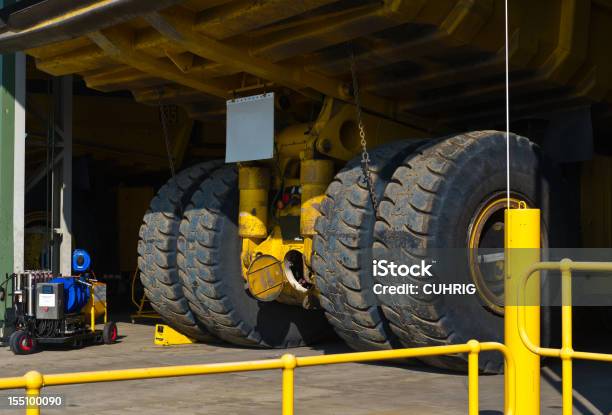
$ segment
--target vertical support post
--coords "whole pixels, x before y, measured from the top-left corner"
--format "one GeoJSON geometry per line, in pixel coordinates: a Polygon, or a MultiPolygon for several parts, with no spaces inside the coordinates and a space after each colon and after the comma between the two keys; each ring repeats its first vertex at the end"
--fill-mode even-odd
{"type": "Polygon", "coordinates": [[[15,54],[15,91],[14,114],[14,184],[13,207],[13,245],[14,251],[13,256],[14,260],[13,271],[19,273],[25,271],[24,258],[24,233],[25,185],[25,149],[26,131],[25,127],[26,83],[26,58],[24,53],[20,52],[15,54]]]}
{"type": "Polygon", "coordinates": [[[474,340],[471,340],[467,342],[471,349],[468,355],[468,415],[479,415],[479,379],[478,375],[479,369],[478,361],[479,359],[480,345],[478,341],[474,340]]]}
{"type": "Polygon", "coordinates": [[[325,196],[326,189],[333,179],[335,174],[333,161],[329,160],[313,160],[309,159],[301,161],[300,172],[300,183],[302,191],[301,198],[300,225],[300,232],[304,239],[304,258],[306,265],[310,266],[310,261],[313,250],[313,238],[316,233],[315,228],[315,223],[317,219],[321,214],[319,208],[325,196]]]}
{"type": "Polygon", "coordinates": [[[90,288],[90,299],[91,303],[90,312],[90,330],[95,333],[95,285],[91,284],[93,285],[90,288]]]}
{"type": "MultiPolygon", "coordinates": [[[[7,275],[13,272],[14,247],[13,242],[13,204],[14,182],[14,116],[15,56],[10,54],[0,56],[0,195],[0,280],[4,280],[7,275]]],[[[6,284],[5,300],[0,303],[0,320],[3,324],[0,328],[0,337],[4,337],[4,323],[6,310],[11,306],[11,298],[8,292],[11,284],[6,284]]],[[[1,5],[5,2],[0,0],[1,5]]]]}
{"type": "MultiPolygon", "coordinates": [[[[23,109],[25,105],[25,57],[22,52],[17,54],[7,54],[0,56],[0,195],[0,262],[0,281],[4,281],[5,277],[15,271],[23,269],[23,187],[25,120],[23,109]]],[[[4,326],[6,311],[12,306],[11,284],[3,285],[4,292],[4,299],[0,301],[0,338],[5,336],[4,326]]],[[[14,2],[9,0],[0,0],[0,8],[14,2]]]]}
{"type": "Polygon", "coordinates": [[[281,359],[284,364],[282,371],[282,415],[294,415],[294,370],[297,365],[297,360],[295,356],[291,354],[284,354],[281,359]]]}
{"type": "MultiPolygon", "coordinates": [[[[523,343],[518,330],[518,307],[523,307],[526,320],[526,329],[529,336],[535,344],[539,346],[540,332],[540,283],[539,274],[533,276],[527,285],[526,304],[518,304],[518,294],[520,287],[521,278],[526,272],[530,265],[540,260],[540,209],[531,209],[521,208],[505,210],[505,246],[506,250],[505,305],[505,342],[514,357],[516,364],[516,393],[518,397],[516,410],[519,415],[538,415],[540,411],[540,359],[538,355],[531,352],[523,343]]],[[[506,406],[510,399],[508,385],[506,385],[506,406]]]]}
{"type": "Polygon", "coordinates": [[[25,377],[26,379],[26,415],[40,415],[40,409],[36,402],[36,398],[40,395],[40,391],[43,386],[44,382],[43,375],[39,372],[35,371],[31,371],[26,373],[25,377]]]}
{"type": "Polygon", "coordinates": [[[61,238],[59,250],[59,272],[64,275],[71,275],[72,235],[72,106],[72,76],[64,76],[59,78],[57,84],[57,90],[54,91],[56,100],[55,106],[56,112],[55,118],[62,136],[63,150],[63,155],[59,187],[59,226],[61,238]]]}
{"type": "Polygon", "coordinates": [[[572,374],[573,368],[572,357],[573,353],[572,326],[572,296],[571,265],[572,261],[564,258],[561,262],[562,284],[562,346],[560,355],[562,362],[562,399],[563,407],[562,411],[563,415],[571,415],[573,412],[573,381],[572,374]]]}

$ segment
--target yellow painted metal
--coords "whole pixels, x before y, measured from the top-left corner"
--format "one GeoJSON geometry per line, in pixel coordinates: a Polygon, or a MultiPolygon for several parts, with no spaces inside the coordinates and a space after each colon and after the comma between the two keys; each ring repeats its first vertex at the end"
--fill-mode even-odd
{"type": "Polygon", "coordinates": [[[307,72],[298,66],[288,67],[270,62],[264,59],[252,56],[242,49],[220,42],[212,38],[203,35],[193,30],[195,15],[185,10],[174,9],[166,12],[149,16],[147,20],[154,28],[168,38],[176,42],[188,50],[204,58],[232,67],[239,67],[254,75],[280,83],[296,89],[311,87],[328,95],[346,100],[350,98],[342,83],[311,72],[307,72]]]}
{"type": "Polygon", "coordinates": [[[89,302],[90,306],[89,309],[90,325],[90,329],[93,333],[95,330],[96,311],[95,309],[95,300],[93,291],[92,289],[90,296],[89,302]]]}
{"type": "MultiPolygon", "coordinates": [[[[164,36],[187,50],[212,61],[231,68],[238,68],[256,76],[298,90],[310,88],[332,97],[351,102],[350,90],[346,84],[313,71],[306,71],[299,65],[279,64],[256,55],[266,53],[265,47],[255,53],[222,42],[198,32],[195,28],[196,14],[184,9],[175,8],[147,16],[147,22],[164,36]]],[[[353,11],[349,15],[359,26],[359,19],[366,25],[366,20],[379,18],[386,21],[389,26],[408,21],[416,17],[426,2],[422,0],[414,1],[392,0],[380,4],[367,5],[357,12],[353,11]]],[[[373,112],[393,119],[397,114],[394,102],[366,91],[360,95],[363,107],[373,112]]],[[[283,50],[290,50],[292,41],[299,44],[301,35],[307,38],[321,36],[320,44],[332,36],[322,36],[321,33],[335,26],[341,26],[340,21],[319,22],[320,27],[312,28],[307,33],[293,32],[284,39],[283,50]]],[[[346,33],[350,33],[356,28],[340,28],[340,34],[334,44],[348,40],[346,33]]],[[[275,39],[267,46],[272,49],[281,42],[275,39]]]]}
{"type": "Polygon", "coordinates": [[[281,361],[283,362],[282,377],[282,415],[294,415],[294,370],[297,366],[297,360],[295,356],[291,354],[286,354],[281,357],[281,361]]]}
{"type": "Polygon", "coordinates": [[[282,292],[285,279],[282,262],[276,258],[270,255],[259,255],[252,261],[246,274],[249,292],[256,298],[261,301],[272,301],[277,299],[282,292]]]}
{"type": "Polygon", "coordinates": [[[562,347],[560,357],[562,361],[562,387],[563,415],[571,415],[573,412],[573,375],[572,354],[573,350],[572,331],[572,305],[571,282],[571,274],[570,263],[567,261],[561,261],[562,285],[562,303],[561,307],[562,311],[562,347]]]}
{"type": "Polygon", "coordinates": [[[139,300],[136,299],[136,287],[137,281],[140,281],[138,274],[139,274],[139,270],[137,266],[131,278],[131,300],[132,304],[136,307],[136,313],[130,314],[131,322],[135,323],[136,319],[143,318],[161,319],[161,317],[158,313],[151,309],[145,309],[145,305],[149,302],[144,292],[139,300]]]}
{"type": "MultiPolygon", "coordinates": [[[[343,160],[348,160],[354,157],[359,151],[361,147],[355,106],[347,104],[339,104],[332,101],[329,109],[329,113],[319,121],[316,145],[318,151],[331,157],[343,160]]],[[[380,117],[364,112],[362,116],[364,127],[368,135],[367,141],[370,148],[399,139],[414,139],[427,137],[427,133],[420,129],[388,119],[380,117]]],[[[433,123],[431,127],[438,131],[443,131],[433,123]]]]}
{"type": "Polygon", "coordinates": [[[270,185],[269,171],[266,167],[239,166],[239,201],[239,235],[244,238],[257,238],[264,239],[268,234],[267,224],[268,208],[268,192],[270,185]]]}
{"type": "Polygon", "coordinates": [[[479,415],[479,408],[478,373],[479,369],[478,364],[478,357],[480,349],[480,344],[474,340],[470,340],[467,344],[471,347],[468,356],[468,415],[479,415]]]}
{"type": "MultiPolygon", "coordinates": [[[[241,255],[243,274],[248,281],[249,269],[258,255],[270,255],[282,262],[291,249],[302,253],[305,266],[309,268],[316,220],[320,215],[320,205],[324,198],[324,194],[336,171],[335,160],[313,158],[318,151],[334,158],[350,159],[361,145],[357,132],[354,106],[328,97],[324,102],[316,121],[312,124],[295,124],[284,129],[276,137],[276,170],[284,173],[274,175],[273,188],[299,186],[301,190],[301,201],[300,205],[286,206],[275,213],[279,216],[299,216],[302,241],[283,241],[280,228],[274,227],[269,236],[267,226],[269,178],[263,174],[268,171],[263,166],[243,165],[239,166],[240,210],[239,224],[240,234],[243,238],[241,255]]],[[[365,125],[376,133],[372,135],[371,147],[396,138],[416,135],[413,128],[375,116],[364,114],[365,125]]],[[[277,300],[291,304],[303,305],[308,290],[313,296],[316,286],[306,289],[285,274],[285,282],[282,293],[277,300]]],[[[281,287],[277,281],[270,286],[281,287]]],[[[252,283],[260,280],[254,276],[252,283]]]]}
{"type": "MultiPolygon", "coordinates": [[[[498,314],[503,315],[503,302],[488,287],[479,263],[478,259],[480,243],[483,228],[487,225],[490,218],[497,212],[505,208],[509,203],[511,208],[518,208],[520,203],[526,203],[517,198],[512,197],[508,200],[504,193],[500,193],[492,197],[481,205],[468,229],[468,238],[469,258],[470,274],[476,286],[480,298],[489,309],[498,314]]],[[[503,274],[503,270],[498,269],[502,267],[498,265],[497,270],[503,274]]]]}
{"type": "Polygon", "coordinates": [[[300,225],[300,232],[304,238],[304,246],[303,251],[305,264],[310,266],[310,261],[312,254],[312,239],[316,232],[315,225],[317,218],[321,215],[320,210],[320,206],[324,198],[327,187],[332,180],[335,172],[333,160],[302,160],[300,170],[300,183],[302,191],[301,198],[300,225]]]}
{"type": "Polygon", "coordinates": [[[540,209],[532,209],[520,208],[505,210],[505,255],[506,259],[505,298],[505,344],[512,351],[517,363],[517,394],[520,398],[517,403],[517,413],[535,415],[540,414],[540,356],[527,348],[521,339],[519,331],[519,311],[523,312],[526,320],[526,330],[531,338],[539,344],[540,332],[540,309],[539,305],[540,291],[539,278],[533,278],[526,287],[526,303],[516,303],[512,300],[518,297],[518,293],[521,287],[521,277],[530,266],[540,260],[540,209]]]}
{"type": "Polygon", "coordinates": [[[572,332],[572,299],[571,288],[572,270],[595,272],[612,272],[612,262],[574,262],[569,259],[564,259],[559,262],[538,262],[533,264],[526,270],[521,279],[519,291],[515,293],[518,302],[524,302],[525,293],[532,276],[543,270],[556,270],[561,271],[562,285],[562,343],[560,349],[544,348],[533,342],[527,327],[528,319],[525,310],[519,308],[518,329],[522,342],[530,351],[541,356],[560,358],[562,362],[562,389],[563,415],[571,415],[573,411],[573,384],[572,359],[578,359],[591,360],[612,363],[612,354],[573,351],[572,332]]]}
{"type": "Polygon", "coordinates": [[[24,378],[25,382],[26,396],[28,399],[26,406],[26,415],[40,415],[40,409],[38,405],[34,402],[29,402],[30,398],[35,400],[40,395],[40,391],[44,384],[43,378],[42,374],[36,371],[30,371],[25,374],[24,378]]]}
{"type": "Polygon", "coordinates": [[[229,98],[228,89],[223,88],[222,84],[210,82],[195,78],[185,74],[172,63],[161,61],[145,53],[133,49],[130,39],[129,34],[115,28],[111,28],[104,31],[93,32],[88,35],[90,39],[110,57],[120,62],[144,72],[184,85],[213,96],[223,98],[229,98]]]}
{"type": "MultiPolygon", "coordinates": [[[[454,0],[373,0],[340,6],[330,0],[246,2],[217,4],[185,1],[157,12],[103,29],[92,27],[93,34],[44,45],[28,50],[41,70],[54,75],[80,73],[91,86],[105,91],[131,89],[136,96],[144,89],[149,91],[179,86],[199,94],[199,99],[219,109],[230,92],[257,85],[262,88],[287,88],[309,97],[320,94],[351,102],[352,98],[345,82],[349,71],[348,54],[342,44],[357,44],[355,59],[362,78],[362,101],[366,111],[393,117],[426,131],[446,129],[448,125],[485,118],[491,119],[503,109],[489,108],[486,103],[503,95],[504,46],[503,25],[503,3],[493,0],[458,1],[454,0]],[[396,65],[402,61],[407,70],[397,71],[396,65]]],[[[612,63],[607,52],[612,29],[609,0],[566,0],[550,1],[511,0],[510,5],[510,71],[522,74],[512,86],[518,91],[513,107],[520,114],[534,114],[545,110],[575,107],[581,100],[610,102],[612,63]]],[[[70,13],[41,23],[39,29],[60,26],[69,19],[70,13]]],[[[71,13],[83,13],[89,10],[75,5],[71,13]]],[[[308,114],[302,110],[300,120],[308,114]]]]}
{"type": "Polygon", "coordinates": [[[300,170],[301,200],[300,231],[303,236],[311,236],[315,234],[314,224],[316,220],[320,215],[319,206],[322,200],[328,185],[332,181],[334,174],[334,164],[332,160],[302,160],[300,170]]]}
{"type": "Polygon", "coordinates": [[[90,297],[85,307],[87,317],[90,321],[90,327],[93,332],[95,329],[95,322],[98,317],[107,315],[106,286],[106,284],[95,280],[90,288],[90,297]],[[101,295],[103,291],[105,295],[101,295]]]}
{"type": "Polygon", "coordinates": [[[305,152],[312,153],[313,143],[317,136],[316,125],[310,126],[304,123],[300,123],[289,126],[281,130],[275,137],[275,143],[279,159],[281,163],[281,169],[288,162],[298,160],[303,156],[305,152]]]}
{"type": "Polygon", "coordinates": [[[304,254],[304,243],[301,241],[287,241],[283,240],[280,225],[275,225],[268,237],[262,242],[257,244],[250,239],[243,238],[242,259],[243,275],[247,276],[251,265],[259,256],[270,256],[276,259],[282,265],[283,277],[282,291],[275,301],[299,306],[303,305],[304,300],[308,293],[308,290],[288,276],[283,263],[286,255],[291,251],[296,251],[304,254]]]}
{"type": "MultiPolygon", "coordinates": [[[[249,7],[237,7],[233,5],[226,7],[218,7],[200,14],[194,26],[198,32],[220,39],[231,37],[307,11],[333,2],[335,0],[305,0],[297,4],[292,1],[280,0],[271,0],[264,2],[249,4],[249,7]]],[[[60,43],[50,47],[33,48],[29,51],[33,54],[42,58],[37,64],[43,70],[58,76],[67,74],[66,69],[81,70],[92,69],[92,65],[96,64],[104,54],[100,52],[98,48],[84,46],[81,41],[78,45],[82,47],[78,51],[72,54],[73,61],[68,66],[64,60],[56,60],[52,57],[66,51],[65,46],[60,43]],[[53,55],[47,55],[50,50],[53,55]]],[[[164,50],[169,47],[170,41],[156,32],[150,30],[144,35],[134,39],[134,48],[141,51],[164,50]]],[[[135,71],[134,79],[146,79],[146,74],[135,71]]],[[[208,7],[216,6],[215,2],[207,2],[208,7]]],[[[219,73],[223,73],[225,68],[220,68],[219,73]]]]}
{"type": "Polygon", "coordinates": [[[163,324],[158,324],[155,326],[154,345],[165,346],[191,344],[196,342],[192,339],[175,330],[171,327],[167,325],[163,324]]]}
{"type": "MultiPolygon", "coordinates": [[[[188,376],[278,369],[282,370],[282,415],[294,415],[294,372],[296,368],[347,363],[368,362],[467,353],[471,362],[468,378],[469,415],[478,414],[478,353],[485,351],[496,351],[503,354],[505,361],[505,381],[507,392],[505,399],[506,415],[514,415],[516,403],[516,365],[511,350],[503,344],[492,342],[479,342],[471,339],[468,343],[464,344],[363,352],[297,357],[291,354],[285,354],[281,358],[264,360],[179,366],[157,367],[54,374],[44,375],[35,371],[29,372],[23,377],[0,378],[0,390],[24,388],[34,396],[44,387],[78,384],[188,376]]],[[[31,408],[27,414],[38,414],[38,408],[31,408]]]]}

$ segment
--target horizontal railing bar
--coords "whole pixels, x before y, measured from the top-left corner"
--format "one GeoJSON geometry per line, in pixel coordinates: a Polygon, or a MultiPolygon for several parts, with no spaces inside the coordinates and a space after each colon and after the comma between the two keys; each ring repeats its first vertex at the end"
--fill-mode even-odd
{"type": "Polygon", "coordinates": [[[561,270],[564,265],[568,267],[569,270],[580,271],[605,272],[612,272],[612,262],[569,261],[564,263],[560,262],[551,262],[545,261],[536,263],[530,266],[526,274],[531,274],[538,271],[547,270],[561,270]]]}
{"type": "Polygon", "coordinates": [[[21,376],[23,377],[16,377],[0,378],[0,390],[25,388],[26,384],[25,377],[21,376]]]}
{"type": "MultiPolygon", "coordinates": [[[[190,376],[220,373],[281,369],[285,366],[281,359],[271,359],[267,360],[191,365],[128,369],[52,374],[43,375],[44,382],[42,386],[53,386],[75,384],[133,380],[149,378],[156,378],[190,376]]],[[[446,355],[462,353],[469,353],[473,347],[467,343],[458,345],[450,345],[379,351],[359,352],[316,356],[296,357],[296,362],[298,367],[347,363],[354,363],[439,355],[446,355]]],[[[9,389],[24,388],[26,384],[25,377],[0,378],[0,389],[9,389]]],[[[502,352],[507,359],[511,358],[507,348],[503,344],[491,342],[478,343],[480,350],[492,351],[496,350],[502,352]]]]}
{"type": "MultiPolygon", "coordinates": [[[[293,415],[293,383],[294,369],[301,367],[346,363],[354,363],[370,361],[381,361],[395,359],[449,354],[468,353],[470,357],[469,387],[469,409],[471,413],[478,413],[478,382],[473,379],[478,376],[477,362],[472,359],[482,351],[498,351],[503,354],[506,364],[506,372],[505,381],[507,390],[506,415],[514,415],[516,399],[515,384],[516,369],[514,361],[509,349],[501,343],[490,342],[480,343],[474,339],[465,344],[426,347],[380,351],[359,352],[317,356],[296,357],[290,354],[283,355],[280,359],[163,367],[143,368],[52,374],[44,375],[35,371],[29,372],[22,377],[0,378],[0,390],[24,388],[29,396],[38,396],[42,388],[52,386],[146,379],[189,376],[238,372],[282,369],[283,377],[283,415],[293,415]]],[[[28,408],[28,412],[39,414],[39,407],[28,408]]]]}
{"type": "Polygon", "coordinates": [[[572,351],[569,355],[573,359],[577,359],[590,360],[597,361],[612,362],[612,354],[597,353],[591,352],[572,351]]]}
{"type": "Polygon", "coordinates": [[[279,359],[271,359],[269,360],[238,362],[177,366],[112,370],[108,371],[99,371],[53,374],[43,375],[44,382],[44,386],[65,385],[72,384],[135,380],[139,379],[152,378],[177,377],[233,372],[256,371],[284,368],[284,363],[279,359]]]}
{"type": "Polygon", "coordinates": [[[568,263],[569,269],[575,271],[582,271],[603,272],[612,272],[612,262],[581,262],[577,261],[577,262],[572,261],[568,263]]]}
{"type": "MultiPolygon", "coordinates": [[[[547,270],[572,271],[612,272],[612,262],[603,262],[575,261],[564,259],[558,262],[540,262],[532,264],[519,282],[520,288],[517,293],[518,306],[525,302],[526,289],[529,278],[538,271],[547,270]]],[[[563,358],[612,362],[612,354],[597,353],[569,350],[546,348],[537,346],[532,342],[527,333],[525,327],[525,316],[523,308],[519,307],[518,329],[521,338],[526,347],[535,354],[546,357],[563,358]]]]}
{"type": "Polygon", "coordinates": [[[348,363],[354,363],[372,361],[388,360],[406,358],[464,353],[468,353],[471,349],[469,345],[465,344],[449,345],[390,350],[346,353],[338,354],[314,356],[297,357],[297,366],[299,367],[348,363]]]}

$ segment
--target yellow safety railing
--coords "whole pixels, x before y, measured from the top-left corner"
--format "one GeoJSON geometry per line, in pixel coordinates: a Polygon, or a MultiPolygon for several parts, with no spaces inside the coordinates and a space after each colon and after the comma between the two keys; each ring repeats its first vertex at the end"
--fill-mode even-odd
{"type": "Polygon", "coordinates": [[[612,262],[574,262],[569,259],[564,259],[559,262],[538,262],[529,267],[521,282],[521,288],[518,293],[518,326],[519,334],[526,347],[534,353],[541,356],[560,358],[562,362],[562,391],[563,415],[571,415],[573,407],[573,388],[572,359],[579,359],[612,362],[612,354],[608,354],[577,351],[573,350],[572,333],[572,294],[571,290],[572,278],[572,271],[612,272],[612,262]],[[524,305],[526,288],[529,278],[537,272],[546,270],[556,270],[561,272],[562,284],[561,292],[562,326],[562,343],[560,349],[540,347],[534,344],[527,334],[525,310],[519,305],[524,305]]]}
{"type": "MultiPolygon", "coordinates": [[[[55,374],[42,374],[36,371],[31,371],[20,377],[4,378],[0,379],[0,390],[25,388],[27,397],[36,398],[43,387],[77,384],[187,376],[278,369],[282,370],[282,415],[294,415],[294,372],[296,368],[301,367],[347,363],[368,362],[429,356],[468,353],[468,381],[469,415],[477,415],[479,411],[478,376],[478,360],[480,351],[497,351],[503,354],[505,361],[505,382],[506,386],[505,411],[507,415],[515,415],[515,363],[509,349],[501,343],[471,340],[464,344],[377,351],[348,353],[316,356],[298,357],[288,353],[277,359],[224,363],[144,368],[55,374]]],[[[39,415],[41,410],[35,405],[31,405],[26,408],[26,415],[39,415]]]]}

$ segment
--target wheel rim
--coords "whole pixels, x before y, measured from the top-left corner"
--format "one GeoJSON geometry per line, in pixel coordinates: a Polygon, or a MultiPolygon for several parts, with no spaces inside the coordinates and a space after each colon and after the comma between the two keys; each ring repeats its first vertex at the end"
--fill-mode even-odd
{"type": "Polygon", "coordinates": [[[117,327],[115,326],[113,326],[111,330],[111,334],[110,339],[111,337],[111,341],[115,341],[117,337],[117,327]]]}
{"type": "MultiPolygon", "coordinates": [[[[478,295],[486,307],[496,314],[504,315],[504,212],[509,204],[506,194],[502,192],[498,192],[483,202],[477,210],[470,224],[468,235],[469,258],[470,276],[476,287],[478,295]]],[[[510,198],[510,208],[517,208],[524,203],[528,208],[530,204],[523,196],[513,193],[510,198]]]]}
{"type": "Polygon", "coordinates": [[[27,352],[32,350],[33,344],[32,340],[29,336],[25,336],[20,340],[19,345],[21,350],[27,352]]]}

